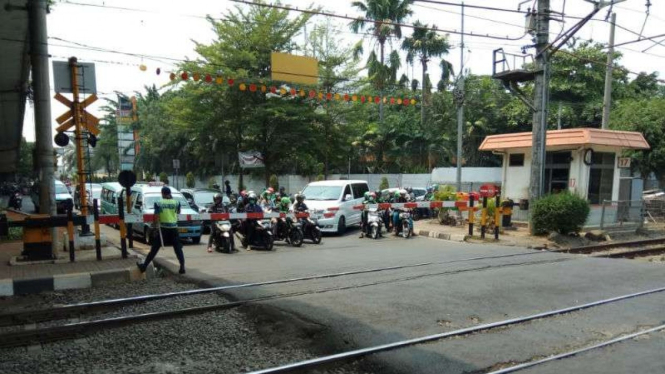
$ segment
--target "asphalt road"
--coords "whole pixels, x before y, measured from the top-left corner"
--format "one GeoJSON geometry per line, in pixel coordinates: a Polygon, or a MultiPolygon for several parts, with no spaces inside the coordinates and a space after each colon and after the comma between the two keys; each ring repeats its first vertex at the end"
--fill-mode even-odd
{"type": "MultiPolygon", "coordinates": [[[[244,309],[255,316],[257,327],[270,339],[308,339],[317,354],[328,354],[393,342],[547,311],[665,286],[665,269],[662,265],[638,261],[593,258],[490,245],[478,245],[415,237],[410,239],[387,237],[378,240],[357,239],[357,230],[340,237],[324,237],[322,245],[306,244],[301,248],[292,248],[278,242],[274,252],[242,251],[234,254],[207,253],[204,245],[185,244],[187,276],[208,286],[248,283],[382,267],[434,262],[428,265],[385,271],[233,290],[227,293],[237,299],[286,293],[319,292],[265,302],[244,309]],[[525,254],[511,257],[477,259],[478,257],[525,254]]],[[[457,373],[482,372],[563,352],[663,323],[665,319],[665,293],[660,293],[459,338],[451,338],[400,350],[373,355],[367,359],[387,373],[457,373]]],[[[629,373],[665,373],[665,333],[660,333],[526,370],[530,373],[629,373]]],[[[159,262],[171,270],[177,270],[177,262],[171,248],[165,248],[158,255],[159,262]]],[[[105,227],[108,238],[117,238],[117,231],[105,227]]],[[[146,246],[136,241],[136,248],[145,253],[146,246]]]]}

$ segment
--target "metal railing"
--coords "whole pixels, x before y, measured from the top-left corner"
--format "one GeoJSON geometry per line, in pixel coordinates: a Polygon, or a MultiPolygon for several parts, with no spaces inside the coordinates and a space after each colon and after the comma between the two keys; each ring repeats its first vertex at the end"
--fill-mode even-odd
{"type": "Polygon", "coordinates": [[[644,200],[621,200],[617,201],[607,200],[603,200],[601,209],[600,226],[600,230],[620,230],[631,231],[641,229],[644,223],[645,210],[644,200]]]}
{"type": "Polygon", "coordinates": [[[533,55],[529,54],[522,54],[506,53],[502,47],[493,51],[493,75],[513,70],[527,70],[527,65],[533,63],[533,55]],[[500,69],[497,69],[497,65],[500,65],[500,69]]]}

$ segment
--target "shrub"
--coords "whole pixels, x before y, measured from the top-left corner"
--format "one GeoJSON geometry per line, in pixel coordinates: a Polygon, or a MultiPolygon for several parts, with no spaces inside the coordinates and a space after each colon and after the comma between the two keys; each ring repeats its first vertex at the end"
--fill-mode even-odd
{"type": "Polygon", "coordinates": [[[438,186],[437,190],[433,191],[434,193],[434,199],[437,201],[455,201],[457,198],[456,187],[449,185],[444,185],[442,186],[438,186]]]}
{"type": "Polygon", "coordinates": [[[189,188],[194,188],[195,186],[195,179],[194,175],[191,171],[186,174],[186,186],[189,188]]]}
{"type": "Polygon", "coordinates": [[[317,174],[316,181],[323,181],[325,178],[323,174],[319,174],[318,176],[317,174]]]}
{"type": "Polygon", "coordinates": [[[169,180],[168,179],[168,174],[167,176],[166,172],[161,172],[159,175],[160,182],[165,183],[163,184],[168,184],[169,180]]]}
{"type": "Polygon", "coordinates": [[[215,179],[214,177],[210,177],[208,180],[208,188],[210,189],[214,189],[214,186],[217,184],[215,179]]]}
{"type": "Polygon", "coordinates": [[[535,202],[532,208],[532,218],[533,232],[536,234],[544,234],[555,231],[561,234],[567,234],[580,231],[586,221],[590,211],[589,205],[587,201],[577,195],[566,192],[547,195],[535,202]]]}
{"type": "Polygon", "coordinates": [[[274,174],[270,176],[269,181],[269,187],[271,187],[276,191],[280,190],[279,189],[279,184],[277,176],[274,174]]]}
{"type": "Polygon", "coordinates": [[[154,181],[154,177],[152,173],[152,172],[147,171],[145,174],[145,180],[149,182],[150,182],[154,181]]]}
{"type": "Polygon", "coordinates": [[[380,190],[388,189],[389,187],[389,183],[387,177],[383,176],[385,177],[382,177],[379,187],[379,191],[380,190]]]}

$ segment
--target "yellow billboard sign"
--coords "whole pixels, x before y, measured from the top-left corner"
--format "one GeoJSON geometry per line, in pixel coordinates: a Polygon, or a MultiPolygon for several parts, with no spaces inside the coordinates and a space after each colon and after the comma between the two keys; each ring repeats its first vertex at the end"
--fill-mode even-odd
{"type": "Polygon", "coordinates": [[[312,85],[318,84],[318,60],[312,57],[299,56],[283,53],[271,52],[271,66],[272,80],[305,84],[312,85]]]}

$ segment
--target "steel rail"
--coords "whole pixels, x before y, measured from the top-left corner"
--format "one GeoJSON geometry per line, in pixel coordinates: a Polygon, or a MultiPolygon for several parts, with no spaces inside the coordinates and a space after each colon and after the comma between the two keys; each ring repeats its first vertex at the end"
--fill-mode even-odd
{"type": "Polygon", "coordinates": [[[524,363],[488,373],[486,374],[501,374],[510,373],[549,362],[569,357],[590,351],[596,349],[601,348],[643,335],[659,331],[665,329],[665,324],[633,333],[624,335],[613,339],[578,349],[552,356],[536,361],[524,363]]]}
{"type": "Polygon", "coordinates": [[[637,297],[661,292],[665,291],[664,287],[649,290],[615,297],[541,313],[515,318],[447,332],[375,346],[297,362],[281,366],[251,372],[250,374],[284,373],[299,370],[308,369],[338,361],[348,360],[372,354],[439,340],[455,336],[463,336],[477,332],[521,323],[544,318],[573,312],[615,302],[637,297]]]}
{"type": "Polygon", "coordinates": [[[120,326],[138,322],[166,319],[180,316],[204,313],[217,310],[224,310],[242,306],[247,304],[279,299],[353,289],[398,282],[415,280],[435,276],[452,275],[476,271],[482,271],[515,266],[534,265],[570,261],[570,257],[561,259],[503,264],[495,266],[490,265],[468,269],[450,270],[441,272],[420,274],[405,277],[344,286],[324,288],[320,289],[278,294],[237,301],[211,305],[129,315],[86,321],[69,323],[50,327],[27,329],[0,334],[0,347],[11,347],[27,345],[34,343],[68,339],[93,332],[101,328],[120,326]]]}
{"type": "Polygon", "coordinates": [[[601,244],[580,247],[567,249],[552,250],[552,252],[567,253],[581,253],[586,254],[605,250],[614,248],[627,247],[643,246],[657,244],[665,244],[665,237],[651,239],[630,241],[601,244]]]}
{"type": "Polygon", "coordinates": [[[620,258],[633,258],[637,257],[657,255],[665,253],[665,246],[658,246],[656,247],[625,251],[613,253],[605,254],[599,254],[594,257],[620,258]]]}
{"type": "Polygon", "coordinates": [[[20,311],[13,313],[0,313],[0,326],[5,326],[42,321],[56,318],[52,316],[62,316],[61,318],[88,310],[115,307],[127,304],[149,301],[181,296],[185,296],[230,290],[303,281],[338,277],[420,267],[432,265],[442,265],[475,261],[543,254],[549,252],[529,252],[514,254],[467,258],[456,260],[433,262],[428,262],[358,270],[318,275],[249,283],[172,292],[159,294],[154,294],[123,298],[101,300],[97,301],[62,305],[46,309],[20,311]]]}

